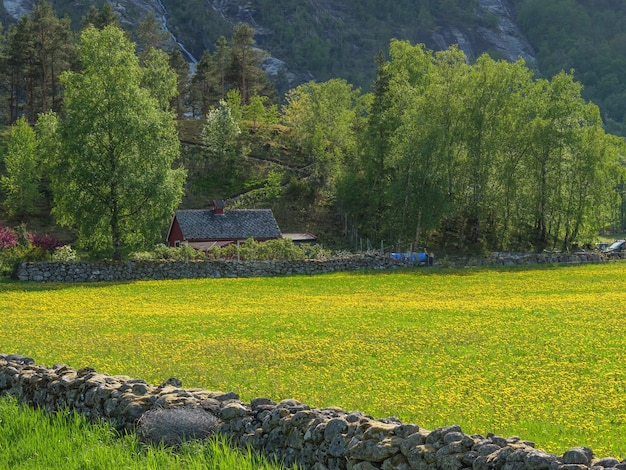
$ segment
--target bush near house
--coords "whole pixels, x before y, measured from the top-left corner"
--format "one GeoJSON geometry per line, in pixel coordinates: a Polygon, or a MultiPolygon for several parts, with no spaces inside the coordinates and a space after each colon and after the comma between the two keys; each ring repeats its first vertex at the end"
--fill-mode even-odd
{"type": "Polygon", "coordinates": [[[11,274],[19,262],[41,261],[51,257],[57,248],[62,247],[64,243],[49,235],[28,232],[25,225],[21,225],[15,229],[5,226],[0,226],[0,276],[6,276],[11,274]]]}
{"type": "Polygon", "coordinates": [[[248,239],[238,245],[234,244],[223,247],[212,248],[205,252],[183,245],[179,247],[169,247],[163,244],[159,244],[151,251],[132,253],[129,258],[136,261],[143,260],[177,260],[200,261],[209,259],[214,260],[220,259],[250,261],[277,260],[290,260],[319,259],[331,255],[330,251],[318,245],[297,245],[288,239],[278,239],[259,242],[252,239],[248,239]]]}

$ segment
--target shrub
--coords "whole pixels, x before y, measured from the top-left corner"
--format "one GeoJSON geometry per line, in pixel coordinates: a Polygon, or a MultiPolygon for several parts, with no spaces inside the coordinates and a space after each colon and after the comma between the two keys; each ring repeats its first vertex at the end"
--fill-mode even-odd
{"type": "Polygon", "coordinates": [[[16,234],[13,230],[8,227],[4,226],[0,226],[0,250],[2,250],[14,247],[18,243],[18,238],[16,234]]]}
{"type": "Polygon", "coordinates": [[[213,259],[230,259],[251,260],[287,260],[291,261],[309,259],[317,259],[331,255],[328,250],[324,250],[321,246],[309,245],[295,245],[291,239],[278,239],[261,242],[254,241],[253,239],[249,239],[238,245],[230,245],[220,248],[213,248],[208,251],[208,256],[213,259]]]}
{"type": "Polygon", "coordinates": [[[26,226],[22,224],[15,230],[5,226],[0,226],[0,276],[4,276],[11,275],[21,262],[32,262],[45,260],[49,254],[59,243],[53,238],[46,235],[42,236],[30,233],[26,230],[26,226]]]}
{"type": "Polygon", "coordinates": [[[23,262],[34,262],[46,260],[47,254],[43,249],[36,247],[37,246],[17,244],[12,247],[0,251],[0,276],[11,276],[19,264],[23,262]]]}
{"type": "Polygon", "coordinates": [[[292,260],[317,259],[329,256],[330,252],[317,245],[295,245],[291,239],[278,239],[259,242],[252,239],[248,239],[238,245],[234,244],[223,247],[210,248],[206,253],[187,245],[176,247],[170,247],[163,244],[156,245],[153,251],[135,252],[128,257],[135,261],[158,260],[186,260],[227,259],[232,260],[239,259],[243,261],[260,260],[292,260]]]}
{"type": "Polygon", "coordinates": [[[60,246],[56,248],[52,254],[52,261],[76,261],[78,257],[76,253],[69,244],[68,245],[60,246]]]}
{"type": "Polygon", "coordinates": [[[129,255],[129,259],[136,261],[161,260],[176,260],[180,261],[185,260],[205,260],[206,256],[204,252],[195,249],[189,246],[174,247],[170,247],[163,244],[158,244],[152,251],[134,252],[129,255]]]}
{"type": "Polygon", "coordinates": [[[56,249],[64,245],[64,243],[60,241],[53,237],[46,234],[44,235],[28,233],[28,237],[29,241],[32,245],[40,248],[46,252],[51,253],[55,252],[56,249]]]}
{"type": "Polygon", "coordinates": [[[146,251],[142,251],[144,252],[134,252],[129,255],[129,259],[133,261],[146,261],[155,260],[155,256],[154,252],[146,251]]]}

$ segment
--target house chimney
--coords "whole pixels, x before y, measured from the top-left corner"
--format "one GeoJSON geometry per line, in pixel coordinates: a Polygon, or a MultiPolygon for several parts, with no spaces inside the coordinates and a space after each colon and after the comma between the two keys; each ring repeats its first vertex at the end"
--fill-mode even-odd
{"type": "Polygon", "coordinates": [[[225,204],[223,200],[217,200],[213,201],[214,214],[217,215],[223,215],[224,213],[225,204]]]}

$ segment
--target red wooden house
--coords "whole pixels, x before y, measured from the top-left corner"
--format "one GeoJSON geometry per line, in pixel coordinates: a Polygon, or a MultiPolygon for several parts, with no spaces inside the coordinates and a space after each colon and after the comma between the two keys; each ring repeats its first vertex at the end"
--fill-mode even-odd
{"type": "Polygon", "coordinates": [[[173,247],[187,244],[197,249],[204,250],[217,246],[224,246],[251,238],[257,241],[263,241],[281,238],[282,234],[270,209],[239,209],[225,210],[224,201],[215,201],[212,209],[184,210],[176,211],[167,236],[168,245],[173,247]]]}

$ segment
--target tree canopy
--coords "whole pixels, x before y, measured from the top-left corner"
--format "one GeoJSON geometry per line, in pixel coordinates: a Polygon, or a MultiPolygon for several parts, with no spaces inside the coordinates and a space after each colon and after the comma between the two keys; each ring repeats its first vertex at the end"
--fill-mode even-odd
{"type": "Polygon", "coordinates": [[[569,248],[573,243],[590,242],[606,222],[616,202],[613,187],[622,171],[617,160],[624,150],[623,141],[604,133],[598,108],[581,98],[581,87],[570,74],[560,73],[550,80],[534,80],[531,72],[522,61],[513,64],[481,56],[474,65],[467,64],[462,54],[455,48],[435,53],[402,41],[392,41],[390,49],[390,60],[379,68],[379,78],[386,85],[379,88],[368,119],[378,132],[364,141],[379,145],[382,151],[365,151],[344,183],[349,194],[361,187],[376,187],[381,199],[373,211],[357,198],[346,201],[347,213],[364,236],[406,246],[423,246],[429,243],[472,250],[491,249],[541,249],[549,246],[569,248]]]}
{"type": "MultiPolygon", "coordinates": [[[[75,228],[82,246],[110,254],[115,259],[119,259],[126,248],[140,246],[155,242],[181,200],[185,173],[183,169],[173,169],[172,165],[179,154],[179,145],[172,113],[164,108],[175,89],[175,84],[168,92],[162,86],[147,88],[153,81],[145,78],[156,74],[154,68],[145,69],[140,66],[133,45],[116,26],[106,26],[101,31],[91,26],[83,31],[79,48],[81,72],[67,72],[61,77],[65,86],[64,115],[58,125],[59,150],[53,161],[54,213],[61,224],[75,228]]],[[[160,61],[151,65],[165,67],[168,62],[160,61]]],[[[159,75],[168,75],[168,69],[163,68],[159,75]]]]}

